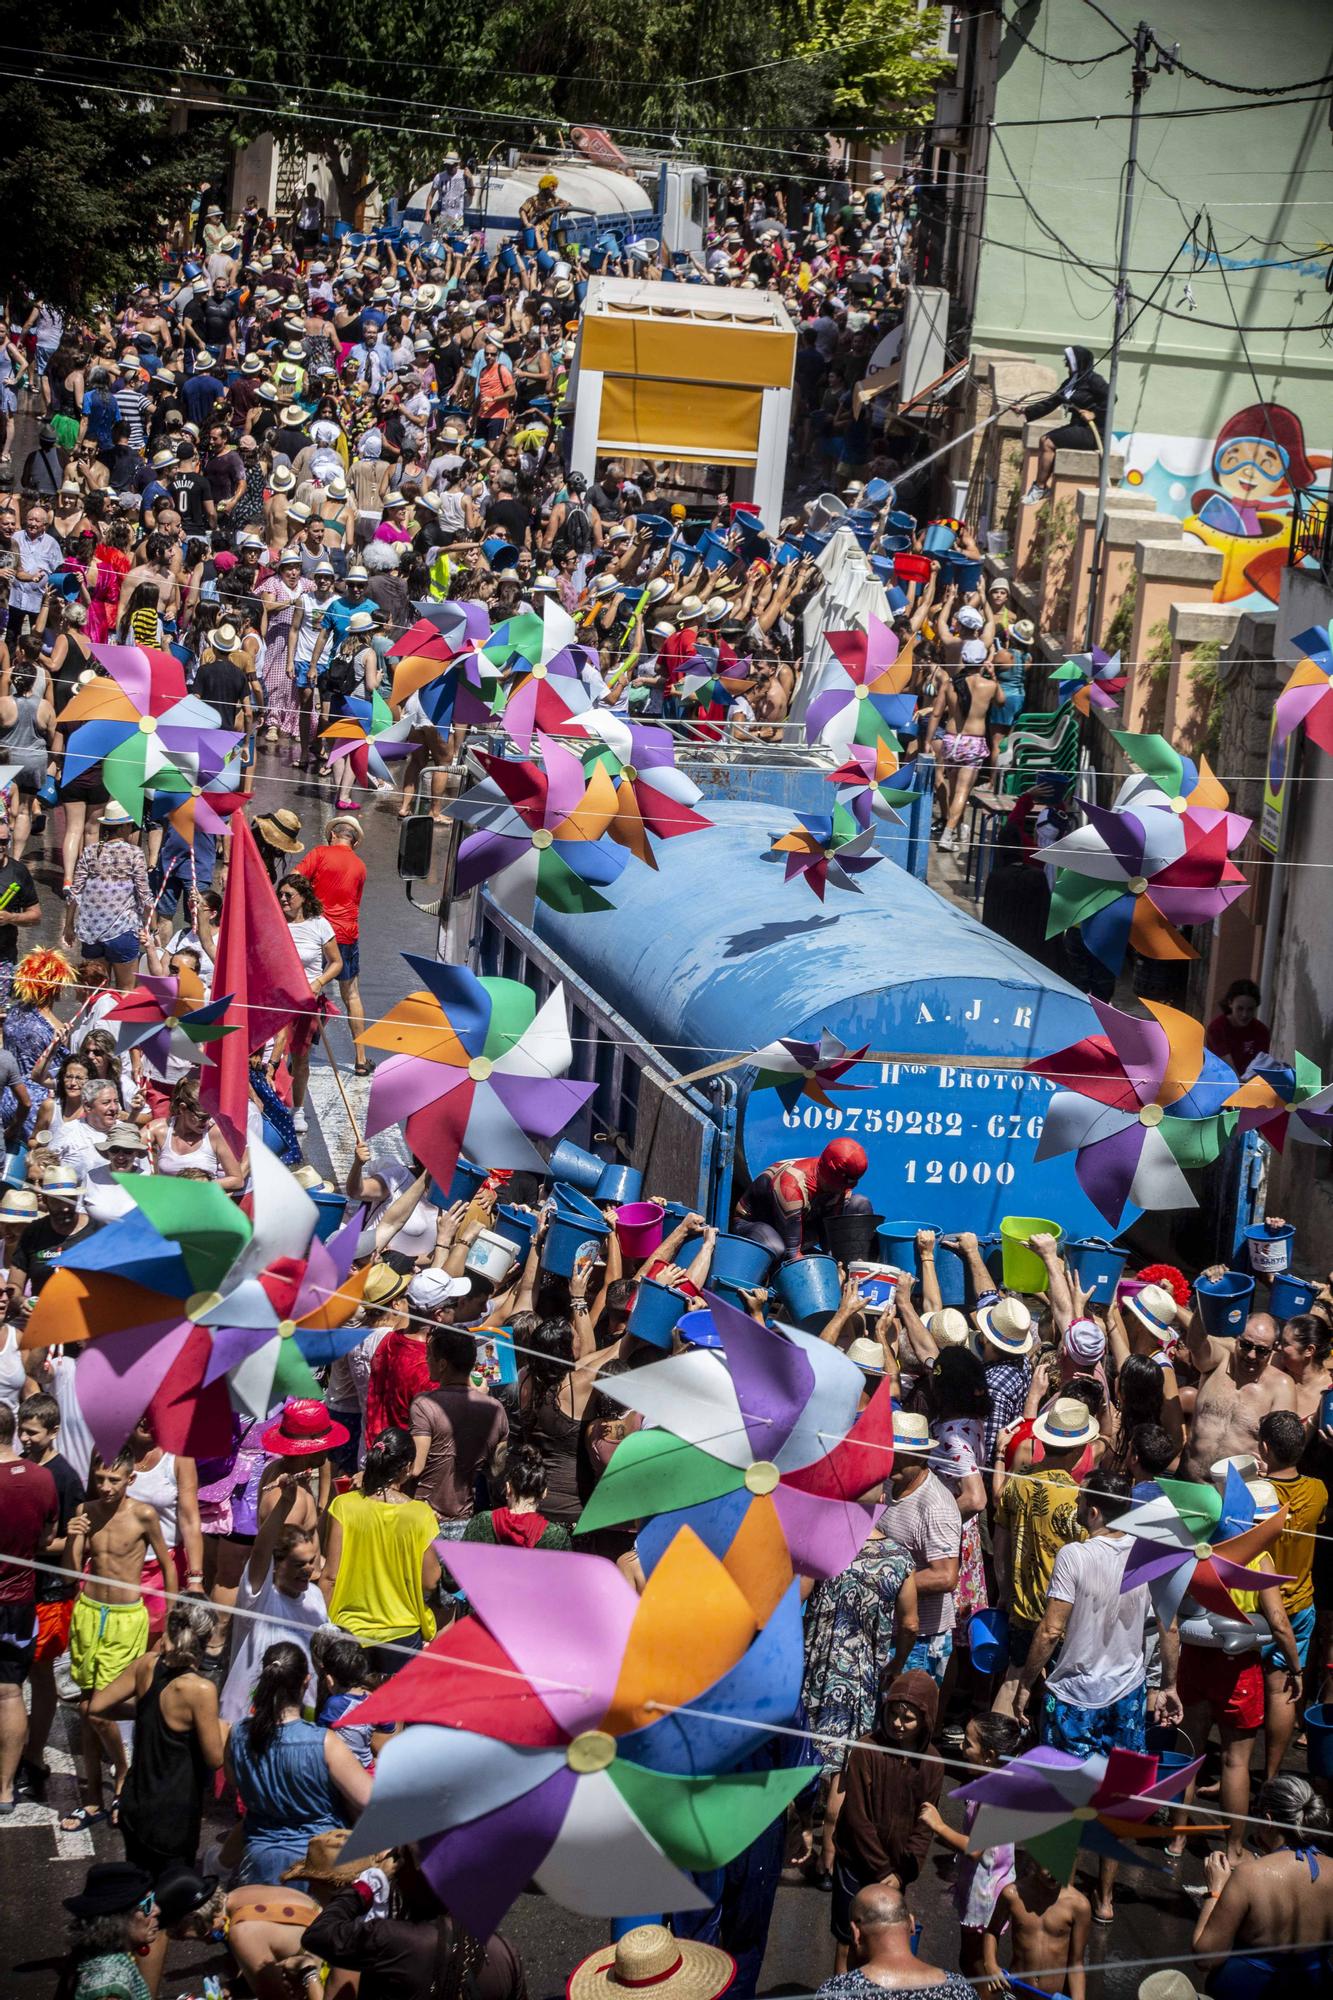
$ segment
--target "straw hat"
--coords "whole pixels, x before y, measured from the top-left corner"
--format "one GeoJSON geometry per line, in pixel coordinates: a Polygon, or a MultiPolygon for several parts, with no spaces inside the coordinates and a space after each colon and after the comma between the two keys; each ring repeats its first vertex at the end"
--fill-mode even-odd
{"type": "Polygon", "coordinates": [[[45,1175],[40,1190],[42,1199],[48,1202],[52,1199],[72,1203],[77,1203],[82,1185],[81,1176],[71,1168],[58,1165],[45,1175]]]}
{"type": "Polygon", "coordinates": [[[1099,1434],[1098,1424],[1085,1404],[1073,1398],[1059,1398],[1038,1416],[1033,1427],[1035,1436],[1054,1450],[1070,1450],[1092,1443],[1099,1434]]]}
{"type": "Polygon", "coordinates": [[[299,814],[289,809],[280,809],[269,815],[258,818],[253,823],[254,828],[269,846],[287,854],[298,854],[304,852],[304,846],[299,837],[302,823],[299,814]]]}
{"type": "Polygon", "coordinates": [[[303,428],[308,420],[306,411],[297,403],[289,403],[280,410],[280,420],[285,425],[297,428],[303,428]]]}
{"type": "Polygon", "coordinates": [[[321,1176],[318,1169],[307,1163],[303,1163],[291,1171],[293,1180],[306,1191],[311,1194],[320,1193],[326,1194],[336,1192],[333,1183],[321,1176]]]}
{"type": "Polygon", "coordinates": [[[1197,1990],[1184,1973],[1176,1968],[1167,1968],[1150,1973],[1140,1984],[1137,1991],[1137,2000],[1201,2000],[1197,1990]]]}
{"type": "Polygon", "coordinates": [[[30,1187],[8,1189],[0,1199],[0,1223],[27,1223],[37,1219],[41,1211],[38,1196],[30,1187]]]}
{"type": "Polygon", "coordinates": [[[969,1327],[965,1315],[956,1308],[946,1307],[927,1314],[922,1322],[940,1347],[965,1345],[969,1337],[969,1327]]]}
{"type": "Polygon", "coordinates": [[[650,1989],[655,2000],[718,2000],[735,1978],[736,1960],[722,1949],[685,1938],[676,1938],[663,1925],[647,1924],[630,1930],[614,1943],[598,1949],[574,1968],[566,1985],[567,2000],[604,2000],[605,1995],[619,1991],[638,1995],[650,1989]]]}
{"type": "Polygon", "coordinates": [[[350,1434],[342,1424],[335,1421],[322,1401],[312,1398],[301,1398],[288,1401],[279,1420],[263,1433],[262,1443],[266,1453],[277,1456],[310,1456],[330,1450],[347,1442],[350,1434]]]}
{"type": "MultiPolygon", "coordinates": [[[[377,1262],[372,1264],[367,1272],[362,1289],[362,1299],[367,1306],[382,1309],[402,1296],[410,1281],[410,1273],[401,1272],[386,1262],[377,1262]]],[[[3,1213],[3,1203],[0,1203],[0,1213],[3,1213]]]]}
{"type": "MultiPolygon", "coordinates": [[[[208,643],[214,652],[230,654],[239,649],[240,641],[235,627],[227,621],[214,628],[208,636],[208,643]]],[[[103,819],[106,815],[104,810],[103,819]]]]}
{"type": "Polygon", "coordinates": [[[273,469],[270,480],[270,484],[274,492],[283,493],[293,490],[297,483],[294,471],[287,465],[279,465],[273,469]]]}
{"type": "Polygon", "coordinates": [[[878,1340],[858,1335],[846,1349],[847,1357],[864,1373],[883,1374],[884,1366],[883,1351],[878,1340]]]}
{"type": "Polygon", "coordinates": [[[894,1408],[892,1423],[892,1445],[895,1453],[911,1456],[927,1456],[937,1448],[937,1440],[930,1435],[928,1421],[923,1414],[894,1408]]]}
{"type": "Polygon", "coordinates": [[[978,1309],[976,1320],[981,1336],[1001,1353],[1016,1358],[1024,1356],[1030,1352],[1036,1341],[1030,1310],[1021,1299],[1005,1295],[992,1305],[978,1309]]]}
{"type": "Polygon", "coordinates": [[[1159,1342],[1166,1343],[1172,1336],[1179,1313],[1173,1295],[1165,1286],[1150,1284],[1144,1286],[1137,1294],[1122,1301],[1122,1310],[1132,1314],[1159,1342]]]}

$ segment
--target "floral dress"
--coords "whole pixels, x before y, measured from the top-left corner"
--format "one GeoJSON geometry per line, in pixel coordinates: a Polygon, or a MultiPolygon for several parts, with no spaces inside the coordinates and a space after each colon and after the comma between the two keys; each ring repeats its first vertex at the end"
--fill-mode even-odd
{"type": "MultiPolygon", "coordinates": [[[[24,1126],[24,1138],[29,1139],[34,1128],[38,1109],[49,1093],[49,1086],[32,1080],[32,1071],[53,1044],[56,1031],[42,1010],[29,1004],[15,1001],[10,1007],[4,1021],[3,1047],[17,1061],[32,1102],[24,1126]]],[[[18,1107],[12,1089],[6,1088],[0,1095],[0,1124],[8,1125],[18,1107]]]]}
{"type": "MultiPolygon", "coordinates": [[[[931,1455],[930,1468],[957,1498],[964,1481],[979,1470],[985,1427],[980,1419],[965,1418],[942,1421],[937,1427],[938,1449],[931,1455]]],[[[989,1602],[981,1539],[980,1516],[974,1515],[963,1523],[958,1580],[954,1594],[956,1628],[961,1634],[972,1614],[987,1608],[989,1602]]]]}
{"type": "Polygon", "coordinates": [[[258,593],[268,607],[261,675],[265,691],[268,726],[277,730],[281,738],[292,740],[297,734],[298,716],[293,678],[288,666],[288,638],[293,615],[292,608],[305,593],[301,588],[293,589],[276,576],[268,578],[258,593]]]}
{"type": "Polygon", "coordinates": [[[803,1702],[822,1762],[827,1770],[842,1769],[851,1743],[870,1732],[874,1722],[880,1678],[894,1651],[895,1604],[905,1581],[914,1574],[914,1560],[904,1548],[886,1537],[872,1534],[850,1566],[836,1577],[818,1584],[807,1607],[803,1702]],[[836,1741],[818,1741],[823,1732],[836,1741]]]}

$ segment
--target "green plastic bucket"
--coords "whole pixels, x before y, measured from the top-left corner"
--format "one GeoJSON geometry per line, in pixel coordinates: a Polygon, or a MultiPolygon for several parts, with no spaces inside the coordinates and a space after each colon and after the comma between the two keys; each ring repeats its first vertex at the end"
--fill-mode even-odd
{"type": "Polygon", "coordinates": [[[1013,1216],[1001,1218],[1002,1265],[1004,1286],[1009,1290],[1033,1294],[1044,1292],[1047,1284],[1047,1270],[1040,1258],[1026,1246],[1031,1235],[1043,1233],[1052,1235],[1058,1244],[1062,1242],[1064,1233],[1057,1223],[1047,1218],[1024,1216],[1013,1216]]]}

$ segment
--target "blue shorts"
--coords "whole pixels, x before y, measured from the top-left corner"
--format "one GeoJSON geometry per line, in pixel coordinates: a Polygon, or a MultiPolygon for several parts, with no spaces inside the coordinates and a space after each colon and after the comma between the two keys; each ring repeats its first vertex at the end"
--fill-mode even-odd
{"type": "Polygon", "coordinates": [[[83,961],[104,960],[111,964],[129,963],[137,960],[143,949],[138,933],[123,933],[104,940],[82,943],[81,954],[83,961]]]}
{"type": "MultiPolygon", "coordinates": [[[[1310,1643],[1313,1636],[1316,1619],[1316,1610],[1313,1604],[1302,1609],[1288,1614],[1301,1666],[1306,1666],[1310,1643]]],[[[1284,1670],[1286,1664],[1282,1649],[1274,1642],[1262,1649],[1261,1658],[1265,1671],[1284,1670]]]]}
{"type": "Polygon", "coordinates": [[[902,1671],[920,1670],[927,1673],[941,1687],[953,1648],[953,1633],[949,1631],[919,1638],[914,1644],[902,1671]]]}
{"type": "Polygon", "coordinates": [[[338,942],[342,960],[342,968],[338,975],[339,984],[349,982],[359,977],[359,964],[360,960],[359,939],[348,943],[338,942]]]}
{"type": "Polygon", "coordinates": [[[1047,1746],[1084,1758],[1094,1754],[1108,1754],[1115,1747],[1143,1754],[1146,1749],[1146,1681],[1116,1701],[1102,1708],[1088,1708],[1065,1702],[1047,1690],[1044,1698],[1041,1720],[1041,1742],[1047,1746]]]}

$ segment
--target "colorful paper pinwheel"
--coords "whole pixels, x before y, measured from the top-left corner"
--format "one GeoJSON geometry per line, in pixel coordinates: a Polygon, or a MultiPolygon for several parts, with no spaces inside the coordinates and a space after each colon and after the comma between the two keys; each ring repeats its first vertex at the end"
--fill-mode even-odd
{"type": "Polygon", "coordinates": [[[762,1629],[746,1594],[717,1558],[688,1530],[675,1538],[638,1596],[613,1563],[595,1556],[450,1542],[447,1558],[472,1608],[342,1721],[407,1723],[379,1755],[371,1799],[348,1841],[351,1859],[415,1840],[434,1891],[476,1938],[487,1938],[529,1881],[572,1911],[603,1917],[706,1907],[709,1899],[684,1871],[716,1869],[753,1842],[810,1780],[810,1768],[738,1773],[734,1768],[765,1739],[753,1722],[786,1724],[798,1710],[802,1650],[798,1585],[789,1581],[762,1629]]]}
{"type": "Polygon", "coordinates": [[[892,1400],[886,1380],[861,1414],[862,1373],[839,1349],[793,1328],[761,1325],[717,1295],[705,1293],[726,1365],[712,1352],[696,1349],[603,1383],[612,1399],[640,1412],[650,1425],[623,1438],[581,1516],[577,1533],[686,1508],[692,1523],[701,1504],[720,1506],[739,1493],[760,1497],[775,1510],[797,1570],[817,1578],[837,1574],[853,1559],[878,1517],[879,1509],[862,1504],[860,1497],[886,1478],[892,1464],[892,1400]]]}
{"type": "Polygon", "coordinates": [[[186,795],[199,781],[218,772],[241,740],[239,732],[223,729],[219,712],[186,692],[183,667],[171,654],[138,647],[96,644],[91,651],[110,679],[94,678],[77,691],[58,716],[67,741],[62,782],[66,784],[100,764],[107,791],[137,821],[143,820],[145,790],[186,795]]]}
{"type": "Polygon", "coordinates": [[[784,862],[788,882],[799,876],[822,902],[827,887],[854,893],[862,893],[854,877],[882,861],[883,856],[872,850],[873,828],[859,829],[849,809],[838,805],[830,815],[796,814],[800,826],[784,835],[774,837],[765,859],[784,862]]]}
{"type": "Polygon", "coordinates": [[[530,754],[534,735],[541,731],[569,733],[594,709],[594,695],[585,683],[585,675],[596,670],[596,654],[588,647],[572,644],[533,665],[530,672],[510,687],[501,712],[506,733],[523,754],[530,754]]]}
{"type": "Polygon", "coordinates": [[[624,849],[603,838],[617,814],[616,790],[610,775],[599,766],[586,777],[578,757],[553,739],[540,736],[543,765],[482,755],[486,779],[444,809],[449,816],[474,829],[460,842],[455,871],[455,889],[459,894],[487,880],[497,901],[521,922],[531,922],[537,899],[565,912],[603,910],[613,907],[598,891],[617,880],[627,864],[624,849]]]}
{"type": "Polygon", "coordinates": [[[692,809],[703,796],[698,786],[675,767],[675,741],[668,729],[630,723],[606,709],[594,708],[583,719],[583,726],[595,741],[584,754],[585,772],[600,765],[615,782],[616,814],[608,830],[611,838],[653,869],[657,866],[652,847],[652,837],[666,839],[706,829],[713,823],[692,809]]]}
{"type": "Polygon", "coordinates": [[[879,740],[896,741],[892,733],[910,730],[914,719],[914,699],[908,691],[912,665],[910,653],[900,658],[897,638],[891,628],[869,613],[866,631],[835,631],[825,634],[835,658],[824,666],[805,712],[806,741],[825,743],[843,753],[852,744],[872,744],[879,740]]]}
{"type": "Polygon", "coordinates": [[[137,1047],[153,1074],[164,1081],[172,1077],[171,1061],[191,1067],[206,1060],[200,1051],[236,1029],[222,1020],[232,996],[227,996],[206,1003],[203,985],[197,975],[187,969],[178,975],[142,975],[137,986],[117,996],[104,1018],[115,1026],[117,1045],[123,1054],[137,1047]]]}
{"type": "Polygon", "coordinates": [[[926,788],[914,759],[902,764],[895,749],[886,739],[879,739],[873,744],[848,746],[845,760],[825,775],[827,781],[839,787],[839,803],[846,805],[862,828],[869,827],[873,818],[901,824],[896,808],[912,803],[926,788]]]}
{"type": "Polygon", "coordinates": [[[1059,700],[1062,705],[1069,703],[1080,713],[1089,715],[1093,706],[1105,710],[1115,709],[1127,683],[1127,678],[1120,670],[1120,654],[1109,655],[1098,646],[1090,652],[1071,656],[1050,678],[1059,684],[1059,700]]]}
{"type": "Polygon", "coordinates": [[[361,1047],[391,1052],[375,1071],[366,1129],[372,1134],[404,1124],[408,1145],[446,1188],[462,1151],[485,1167],[545,1172],[531,1138],[555,1139],[593,1094],[596,1083],[567,1079],[572,1053],[562,986],[557,986],[539,1011],[531,989],[514,980],[476,977],[468,970],[409,953],[404,957],[429,990],[411,994],[357,1038],[361,1047]]]}
{"type": "Polygon", "coordinates": [[[951,1798],[980,1806],[968,1836],[974,1853],[1001,1843],[1019,1846],[1060,1882],[1071,1882],[1080,1849],[1086,1846],[1100,1857],[1133,1863],[1141,1858],[1122,1844],[1125,1838],[1171,1837],[1175,1828],[1149,1829],[1146,1824],[1164,1803],[1180,1796],[1202,1767],[1202,1758],[1159,1779],[1157,1756],[1118,1749],[1080,1757],[1042,1745],[952,1791],[951,1798]]]}
{"type": "Polygon", "coordinates": [[[1307,736],[1328,754],[1333,755],[1333,624],[1324,629],[1312,627],[1297,636],[1292,643],[1301,657],[1277,699],[1274,741],[1279,747],[1302,724],[1307,736]]]}
{"type": "Polygon", "coordinates": [[[1086,947],[1112,971],[1119,969],[1129,944],[1144,956],[1160,959],[1196,957],[1175,926],[1211,921],[1246,891],[1248,884],[1228,855],[1249,825],[1224,809],[1175,803],[1185,795],[1164,792],[1155,776],[1144,775],[1124,787],[1112,811],[1085,803],[1086,823],[1044,849],[1042,859],[1058,868],[1047,927],[1049,937],[1079,925],[1086,947]]]}
{"type": "Polygon", "coordinates": [[[86,1341],[74,1376],[77,1399],[100,1452],[115,1454],[145,1411],[151,1411],[162,1448],[190,1456],[217,1457],[229,1447],[232,1405],[249,1416],[264,1416],[283,1395],[317,1396],[321,1391],[309,1367],[327,1359],[328,1329],[349,1317],[356,1304],[356,1281],[347,1279],[359,1229],[358,1217],[327,1246],[314,1238],[319,1211],[307,1193],[266,1147],[251,1149],[254,1222],[215,1184],[162,1176],[116,1175],[134,1209],[65,1250],[24,1331],[25,1346],[44,1346],[58,1339],[86,1341]]]}
{"type": "Polygon", "coordinates": [[[421,617],[390,650],[389,657],[396,661],[390,699],[396,710],[414,693],[419,693],[423,712],[437,728],[456,724],[481,727],[490,720],[501,675],[483,651],[492,634],[487,608],[469,601],[435,607],[436,612],[452,614],[447,618],[421,617]]]}
{"type": "Polygon", "coordinates": [[[786,1110],[792,1110],[802,1097],[831,1108],[830,1090],[844,1093],[870,1087],[866,1085],[841,1083],[840,1079],[865,1056],[869,1044],[851,1052],[839,1038],[825,1029],[817,1042],[784,1037],[757,1050],[750,1060],[759,1066],[751,1089],[774,1088],[786,1110]]]}
{"type": "MultiPolygon", "coordinates": [[[[1242,1624],[1250,1621],[1231,1595],[1234,1590],[1254,1591],[1257,1573],[1247,1565],[1271,1549],[1283,1531],[1289,1511],[1285,1505],[1266,1518],[1257,1519],[1254,1497],[1231,1465],[1222,1495],[1213,1486],[1165,1479],[1158,1480],[1159,1494],[1135,1507],[1116,1522],[1118,1531],[1135,1537],[1122,1580],[1122,1593],[1145,1583],[1163,1626],[1174,1625],[1187,1594],[1203,1610],[1242,1624]]],[[[1261,1580],[1265,1586],[1292,1580],[1266,1571],[1261,1580]]]]}
{"type": "Polygon", "coordinates": [[[1230,1124],[1222,1110],[1236,1087],[1233,1071],[1205,1047],[1203,1025],[1170,1007],[1145,1000],[1152,1021],[1130,1016],[1094,998],[1091,1003],[1106,1032],[1028,1063],[1025,1068],[1060,1084],[1048,1107],[1036,1155],[1038,1162],[1074,1150],[1076,1175],[1080,1185],[1114,1229],[1119,1227],[1127,1203],[1147,1210],[1196,1206],[1181,1169],[1215,1160],[1230,1124]]]}
{"type": "Polygon", "coordinates": [[[1237,1110],[1239,1130],[1258,1130],[1281,1153],[1289,1136],[1302,1144],[1321,1144],[1333,1141],[1333,1085],[1324,1086],[1321,1070],[1314,1062],[1297,1052],[1289,1066],[1265,1054],[1256,1057],[1246,1070],[1235,1093],[1227,1101],[1227,1108],[1237,1110]]]}
{"type": "Polygon", "coordinates": [[[386,759],[406,757],[416,747],[409,737],[411,725],[406,719],[395,720],[390,709],[378,692],[373,692],[369,702],[359,698],[347,698],[343,712],[321,732],[321,737],[332,743],[328,759],[330,771],[339,760],[347,758],[355,782],[365,787],[371,775],[383,783],[393,783],[386,759]]]}

